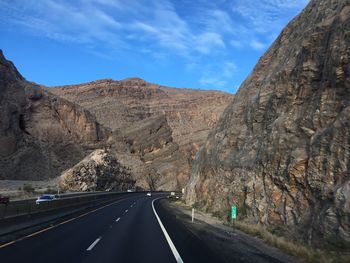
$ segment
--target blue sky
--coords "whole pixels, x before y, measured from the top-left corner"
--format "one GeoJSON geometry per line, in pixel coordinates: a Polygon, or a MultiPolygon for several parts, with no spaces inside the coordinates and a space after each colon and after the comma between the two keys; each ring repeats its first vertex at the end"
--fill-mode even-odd
{"type": "Polygon", "coordinates": [[[49,86],[81,83],[103,78],[122,79],[129,77],[139,77],[154,83],[176,87],[211,89],[217,89],[235,93],[241,83],[249,74],[259,58],[279,34],[283,27],[307,5],[308,0],[73,0],[0,0],[0,46],[8,60],[13,61],[24,77],[28,80],[49,86]]]}

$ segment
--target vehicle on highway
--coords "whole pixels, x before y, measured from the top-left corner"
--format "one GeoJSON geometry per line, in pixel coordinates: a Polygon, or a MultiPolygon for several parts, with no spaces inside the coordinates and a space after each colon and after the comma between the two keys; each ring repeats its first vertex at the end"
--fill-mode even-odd
{"type": "Polygon", "coordinates": [[[0,204],[8,204],[9,202],[9,197],[7,196],[3,196],[5,195],[0,194],[0,204]]]}
{"type": "Polygon", "coordinates": [[[56,200],[56,196],[52,194],[45,194],[37,198],[36,203],[37,204],[39,204],[45,202],[49,202],[55,200],[56,200]]]}
{"type": "Polygon", "coordinates": [[[149,192],[145,195],[150,196],[151,196],[151,192],[149,192]]]}

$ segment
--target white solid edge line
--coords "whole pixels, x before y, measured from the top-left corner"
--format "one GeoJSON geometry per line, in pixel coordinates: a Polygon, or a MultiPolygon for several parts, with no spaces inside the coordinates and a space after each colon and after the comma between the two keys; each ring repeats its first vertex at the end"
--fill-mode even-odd
{"type": "Polygon", "coordinates": [[[157,198],[152,201],[152,205],[153,211],[163,232],[164,235],[171,249],[177,263],[183,263],[183,261],[181,257],[171,239],[167,232],[158,215],[154,207],[154,201],[155,201],[162,198],[162,197],[158,198],[157,198]]]}
{"type": "Polygon", "coordinates": [[[95,246],[101,239],[101,237],[97,238],[87,249],[87,251],[88,251],[92,250],[95,246]]]}

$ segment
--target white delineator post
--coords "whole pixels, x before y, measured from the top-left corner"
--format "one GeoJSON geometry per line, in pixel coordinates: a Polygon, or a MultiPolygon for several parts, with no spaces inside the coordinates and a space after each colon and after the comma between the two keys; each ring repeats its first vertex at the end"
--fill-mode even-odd
{"type": "Polygon", "coordinates": [[[192,208],[192,222],[194,222],[194,210],[196,209],[192,208]]]}

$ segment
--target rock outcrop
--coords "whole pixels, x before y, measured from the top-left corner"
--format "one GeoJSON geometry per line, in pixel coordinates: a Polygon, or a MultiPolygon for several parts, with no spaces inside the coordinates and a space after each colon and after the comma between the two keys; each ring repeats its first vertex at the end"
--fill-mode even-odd
{"type": "Polygon", "coordinates": [[[184,163],[184,158],[180,154],[178,144],[174,142],[172,135],[172,131],[164,115],[147,118],[123,129],[114,132],[108,142],[110,148],[115,149],[118,153],[118,159],[130,168],[137,182],[137,186],[144,189],[161,190],[168,190],[175,189],[184,184],[185,181],[183,169],[189,164],[184,163]]]}
{"type": "Polygon", "coordinates": [[[197,151],[206,138],[210,130],[217,121],[223,110],[232,99],[232,95],[216,91],[206,91],[170,88],[145,82],[143,79],[131,78],[120,81],[108,80],[101,80],[79,85],[48,88],[49,91],[65,99],[78,104],[93,113],[99,122],[113,131],[113,146],[118,152],[118,158],[123,158],[138,176],[138,178],[148,178],[144,180],[138,180],[138,185],[147,188],[146,181],[151,182],[151,188],[169,190],[182,188],[188,180],[192,161],[197,151]]]}
{"type": "Polygon", "coordinates": [[[21,84],[24,80],[13,64],[5,59],[1,50],[0,51],[0,146],[0,157],[2,158],[12,154],[17,151],[21,140],[23,139],[23,128],[22,121],[24,114],[25,100],[25,92],[21,84]]]}
{"type": "MultiPolygon", "coordinates": [[[[207,136],[210,129],[217,121],[221,112],[231,99],[231,95],[220,92],[170,88],[148,83],[140,79],[133,78],[120,81],[102,80],[80,85],[52,88],[48,88],[26,81],[17,71],[13,64],[5,59],[1,53],[0,98],[1,113],[0,132],[0,179],[24,179],[39,180],[57,176],[63,171],[75,165],[94,150],[104,148],[117,152],[118,162],[129,168],[138,186],[144,188],[170,190],[182,188],[188,180],[191,164],[196,152],[207,136]]],[[[72,185],[72,190],[82,189],[85,187],[72,185]]],[[[97,174],[91,170],[92,174],[83,173],[88,178],[97,174]]],[[[105,186],[110,189],[109,183],[105,186]]]]}
{"type": "Polygon", "coordinates": [[[6,60],[1,51],[0,56],[0,151],[0,179],[26,179],[35,180],[51,178],[59,175],[64,170],[74,165],[93,149],[99,146],[101,142],[106,140],[110,131],[104,128],[96,121],[95,117],[86,110],[70,102],[48,92],[38,85],[26,81],[18,72],[12,63],[6,60]]]}
{"type": "Polygon", "coordinates": [[[76,191],[125,191],[128,189],[133,189],[135,186],[135,181],[127,168],[120,164],[116,157],[112,152],[102,149],[97,149],[73,167],[64,172],[61,176],[59,184],[61,189],[65,190],[76,191]]]}
{"type": "Polygon", "coordinates": [[[289,23],[266,53],[260,59],[250,76],[246,79],[198,154],[193,166],[191,178],[186,190],[186,198],[189,203],[193,203],[227,217],[230,206],[235,202],[238,206],[238,216],[254,222],[290,231],[297,237],[301,235],[308,241],[337,240],[335,244],[341,244],[341,240],[350,241],[350,67],[350,0],[312,0],[299,16],[289,23]]]}

